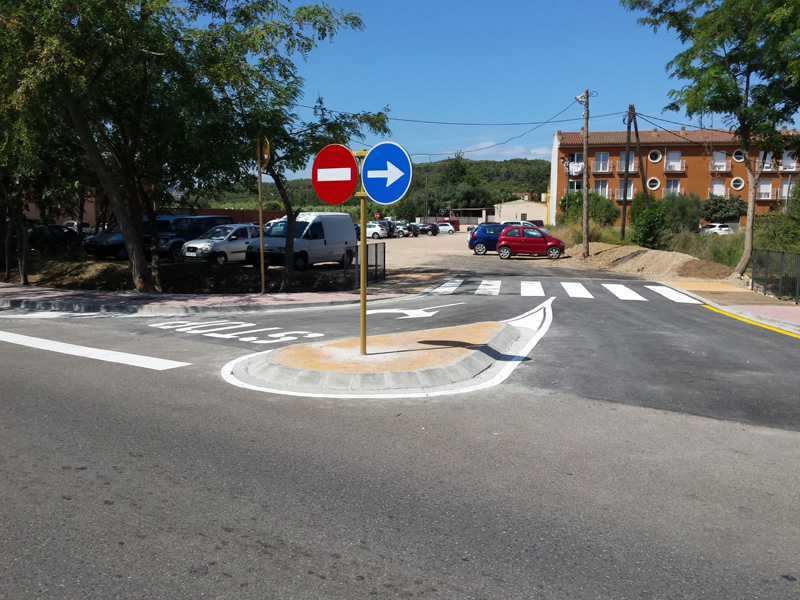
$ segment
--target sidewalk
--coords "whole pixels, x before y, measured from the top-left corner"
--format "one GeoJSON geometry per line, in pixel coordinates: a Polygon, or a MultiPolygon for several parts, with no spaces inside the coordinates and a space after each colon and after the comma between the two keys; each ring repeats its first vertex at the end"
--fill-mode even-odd
{"type": "MultiPolygon", "coordinates": [[[[490,321],[463,326],[368,338],[367,355],[360,355],[359,338],[304,344],[246,356],[226,366],[222,375],[233,385],[273,393],[306,396],[380,398],[450,394],[475,388],[475,382],[497,381],[497,371],[509,372],[524,358],[549,325],[545,313],[509,322],[490,321]]],[[[47,311],[120,313],[127,314],[178,315],[262,311],[301,307],[316,307],[359,303],[359,291],[326,293],[214,295],[158,295],[60,290],[0,283],[0,307],[47,311]]],[[[800,306],[725,283],[702,281],[664,281],[667,285],[693,296],[714,309],[800,338],[800,306]]],[[[421,292],[447,278],[445,273],[408,273],[370,288],[366,299],[370,302],[421,292]]]]}

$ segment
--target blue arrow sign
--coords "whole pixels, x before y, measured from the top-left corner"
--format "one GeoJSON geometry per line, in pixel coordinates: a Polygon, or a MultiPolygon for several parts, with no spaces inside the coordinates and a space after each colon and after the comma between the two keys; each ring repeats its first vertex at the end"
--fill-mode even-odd
{"type": "Polygon", "coordinates": [[[412,171],[412,165],[411,160],[405,149],[395,142],[381,142],[375,146],[368,152],[363,161],[361,177],[364,190],[371,199],[381,204],[388,205],[400,200],[410,187],[412,171]]]}

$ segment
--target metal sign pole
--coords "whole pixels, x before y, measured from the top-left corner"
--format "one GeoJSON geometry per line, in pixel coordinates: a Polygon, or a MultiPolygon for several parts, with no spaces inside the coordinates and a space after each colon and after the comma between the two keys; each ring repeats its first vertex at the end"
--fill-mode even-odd
{"type": "MultiPolygon", "coordinates": [[[[359,178],[360,184],[359,189],[354,195],[360,199],[360,234],[359,257],[360,279],[360,355],[367,355],[366,336],[367,268],[366,202],[367,194],[364,189],[362,178],[359,178]]],[[[363,150],[353,152],[353,156],[359,159],[359,168],[363,166],[363,159],[367,154],[367,150],[363,150]]]]}

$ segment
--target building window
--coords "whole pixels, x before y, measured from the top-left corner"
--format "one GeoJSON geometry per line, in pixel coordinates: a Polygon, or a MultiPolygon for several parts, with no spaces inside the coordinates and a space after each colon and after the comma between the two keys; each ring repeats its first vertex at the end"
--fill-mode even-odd
{"type": "Polygon", "coordinates": [[[620,159],[617,170],[620,174],[624,173],[626,168],[626,164],[629,173],[635,173],[637,170],[637,165],[635,152],[631,152],[627,155],[624,151],[620,153],[620,159]]]}
{"type": "Polygon", "coordinates": [[[736,149],[732,154],[732,157],[734,161],[739,162],[743,162],[744,160],[744,151],[740,149],[736,149]]]}
{"type": "Polygon", "coordinates": [[[773,171],[773,158],[772,153],[765,153],[761,151],[759,156],[760,156],[758,163],[757,168],[760,168],[764,171],[773,171]]]}
{"type": "Polygon", "coordinates": [[[583,154],[582,152],[580,153],[569,153],[568,156],[568,162],[571,163],[583,163],[583,154]]]}
{"type": "Polygon", "coordinates": [[[594,172],[606,173],[610,171],[609,156],[609,152],[597,152],[595,155],[594,163],[592,166],[594,172]]]}
{"type": "Polygon", "coordinates": [[[795,153],[787,151],[783,153],[780,170],[783,171],[793,172],[798,170],[798,166],[796,157],[792,155],[795,153]]]}
{"type": "Polygon", "coordinates": [[[681,151],[667,151],[666,155],[666,159],[664,167],[665,172],[681,172],[685,170],[684,163],[681,158],[681,151]]]}
{"type": "Polygon", "coordinates": [[[608,197],[608,181],[604,180],[599,180],[594,182],[594,192],[599,195],[604,197],[608,197]]]}
{"type": "Polygon", "coordinates": [[[574,180],[568,180],[568,193],[572,193],[579,192],[583,190],[583,183],[582,179],[578,179],[574,180]]]}
{"type": "Polygon", "coordinates": [[[735,191],[739,191],[743,189],[745,184],[745,183],[742,177],[737,177],[732,180],[731,185],[731,186],[735,191]]]}
{"type": "Polygon", "coordinates": [[[658,178],[652,177],[647,180],[647,184],[648,190],[653,191],[657,190],[660,188],[661,184],[660,180],[658,178]]]}
{"type": "Polygon", "coordinates": [[[618,190],[617,196],[619,200],[632,200],[634,193],[633,181],[629,181],[627,191],[623,186],[623,182],[620,182],[620,186],[618,190]]]}
{"type": "Polygon", "coordinates": [[[713,157],[711,163],[711,168],[712,172],[725,172],[730,171],[730,165],[728,161],[726,152],[722,151],[713,151],[713,157]]]}
{"type": "Polygon", "coordinates": [[[759,181],[757,193],[757,199],[763,200],[767,200],[771,199],[772,195],[771,185],[771,181],[768,180],[764,181],[759,181]]]}
{"type": "Polygon", "coordinates": [[[720,179],[712,179],[709,195],[726,197],[725,189],[724,180],[720,179]]]}
{"type": "Polygon", "coordinates": [[[676,194],[681,194],[680,179],[667,179],[665,183],[665,195],[676,194]]]}
{"type": "Polygon", "coordinates": [[[787,199],[795,182],[790,178],[785,178],[781,180],[780,191],[780,199],[787,199]]]}
{"type": "Polygon", "coordinates": [[[648,154],[648,160],[652,163],[657,163],[661,160],[662,156],[662,154],[659,150],[655,149],[654,150],[650,150],[648,154]]]}

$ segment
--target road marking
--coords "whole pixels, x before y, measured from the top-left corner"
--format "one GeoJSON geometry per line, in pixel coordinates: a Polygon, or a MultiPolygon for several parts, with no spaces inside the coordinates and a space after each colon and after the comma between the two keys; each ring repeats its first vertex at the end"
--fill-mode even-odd
{"type": "Polygon", "coordinates": [[[743,322],[792,337],[796,338],[800,338],[800,334],[798,334],[774,327],[757,322],[711,306],[703,304],[703,307],[718,313],[743,322]]]}
{"type": "Polygon", "coordinates": [[[659,294],[668,299],[678,303],[702,304],[700,301],[683,293],[666,286],[656,286],[646,285],[645,287],[659,294]]]}
{"type": "Polygon", "coordinates": [[[535,281],[521,281],[521,296],[533,296],[544,297],[544,291],[541,282],[535,281]]]}
{"type": "Polygon", "coordinates": [[[607,289],[616,297],[619,299],[624,300],[646,301],[648,300],[633,290],[621,284],[601,284],[607,289]]]}
{"type": "Polygon", "coordinates": [[[445,294],[452,294],[463,282],[463,280],[453,279],[447,281],[429,293],[438,295],[445,294]]]}
{"type": "Polygon", "coordinates": [[[301,337],[311,339],[321,337],[325,334],[303,331],[281,331],[258,337],[251,334],[257,333],[280,330],[280,327],[263,327],[255,329],[248,329],[258,324],[251,322],[221,320],[198,323],[188,320],[176,320],[149,324],[150,327],[182,333],[202,335],[208,337],[246,342],[258,345],[271,344],[297,340],[301,337]]]}
{"type": "Polygon", "coordinates": [[[191,365],[191,363],[180,362],[120,352],[87,347],[5,332],[0,332],[0,341],[53,352],[109,362],[160,371],[191,365]]]}
{"type": "Polygon", "coordinates": [[[587,290],[583,284],[575,282],[562,282],[561,284],[564,289],[570,297],[575,298],[594,298],[594,296],[587,290]]]}
{"type": "Polygon", "coordinates": [[[474,295],[498,295],[500,291],[501,284],[501,280],[483,280],[476,291],[474,295]]]}

